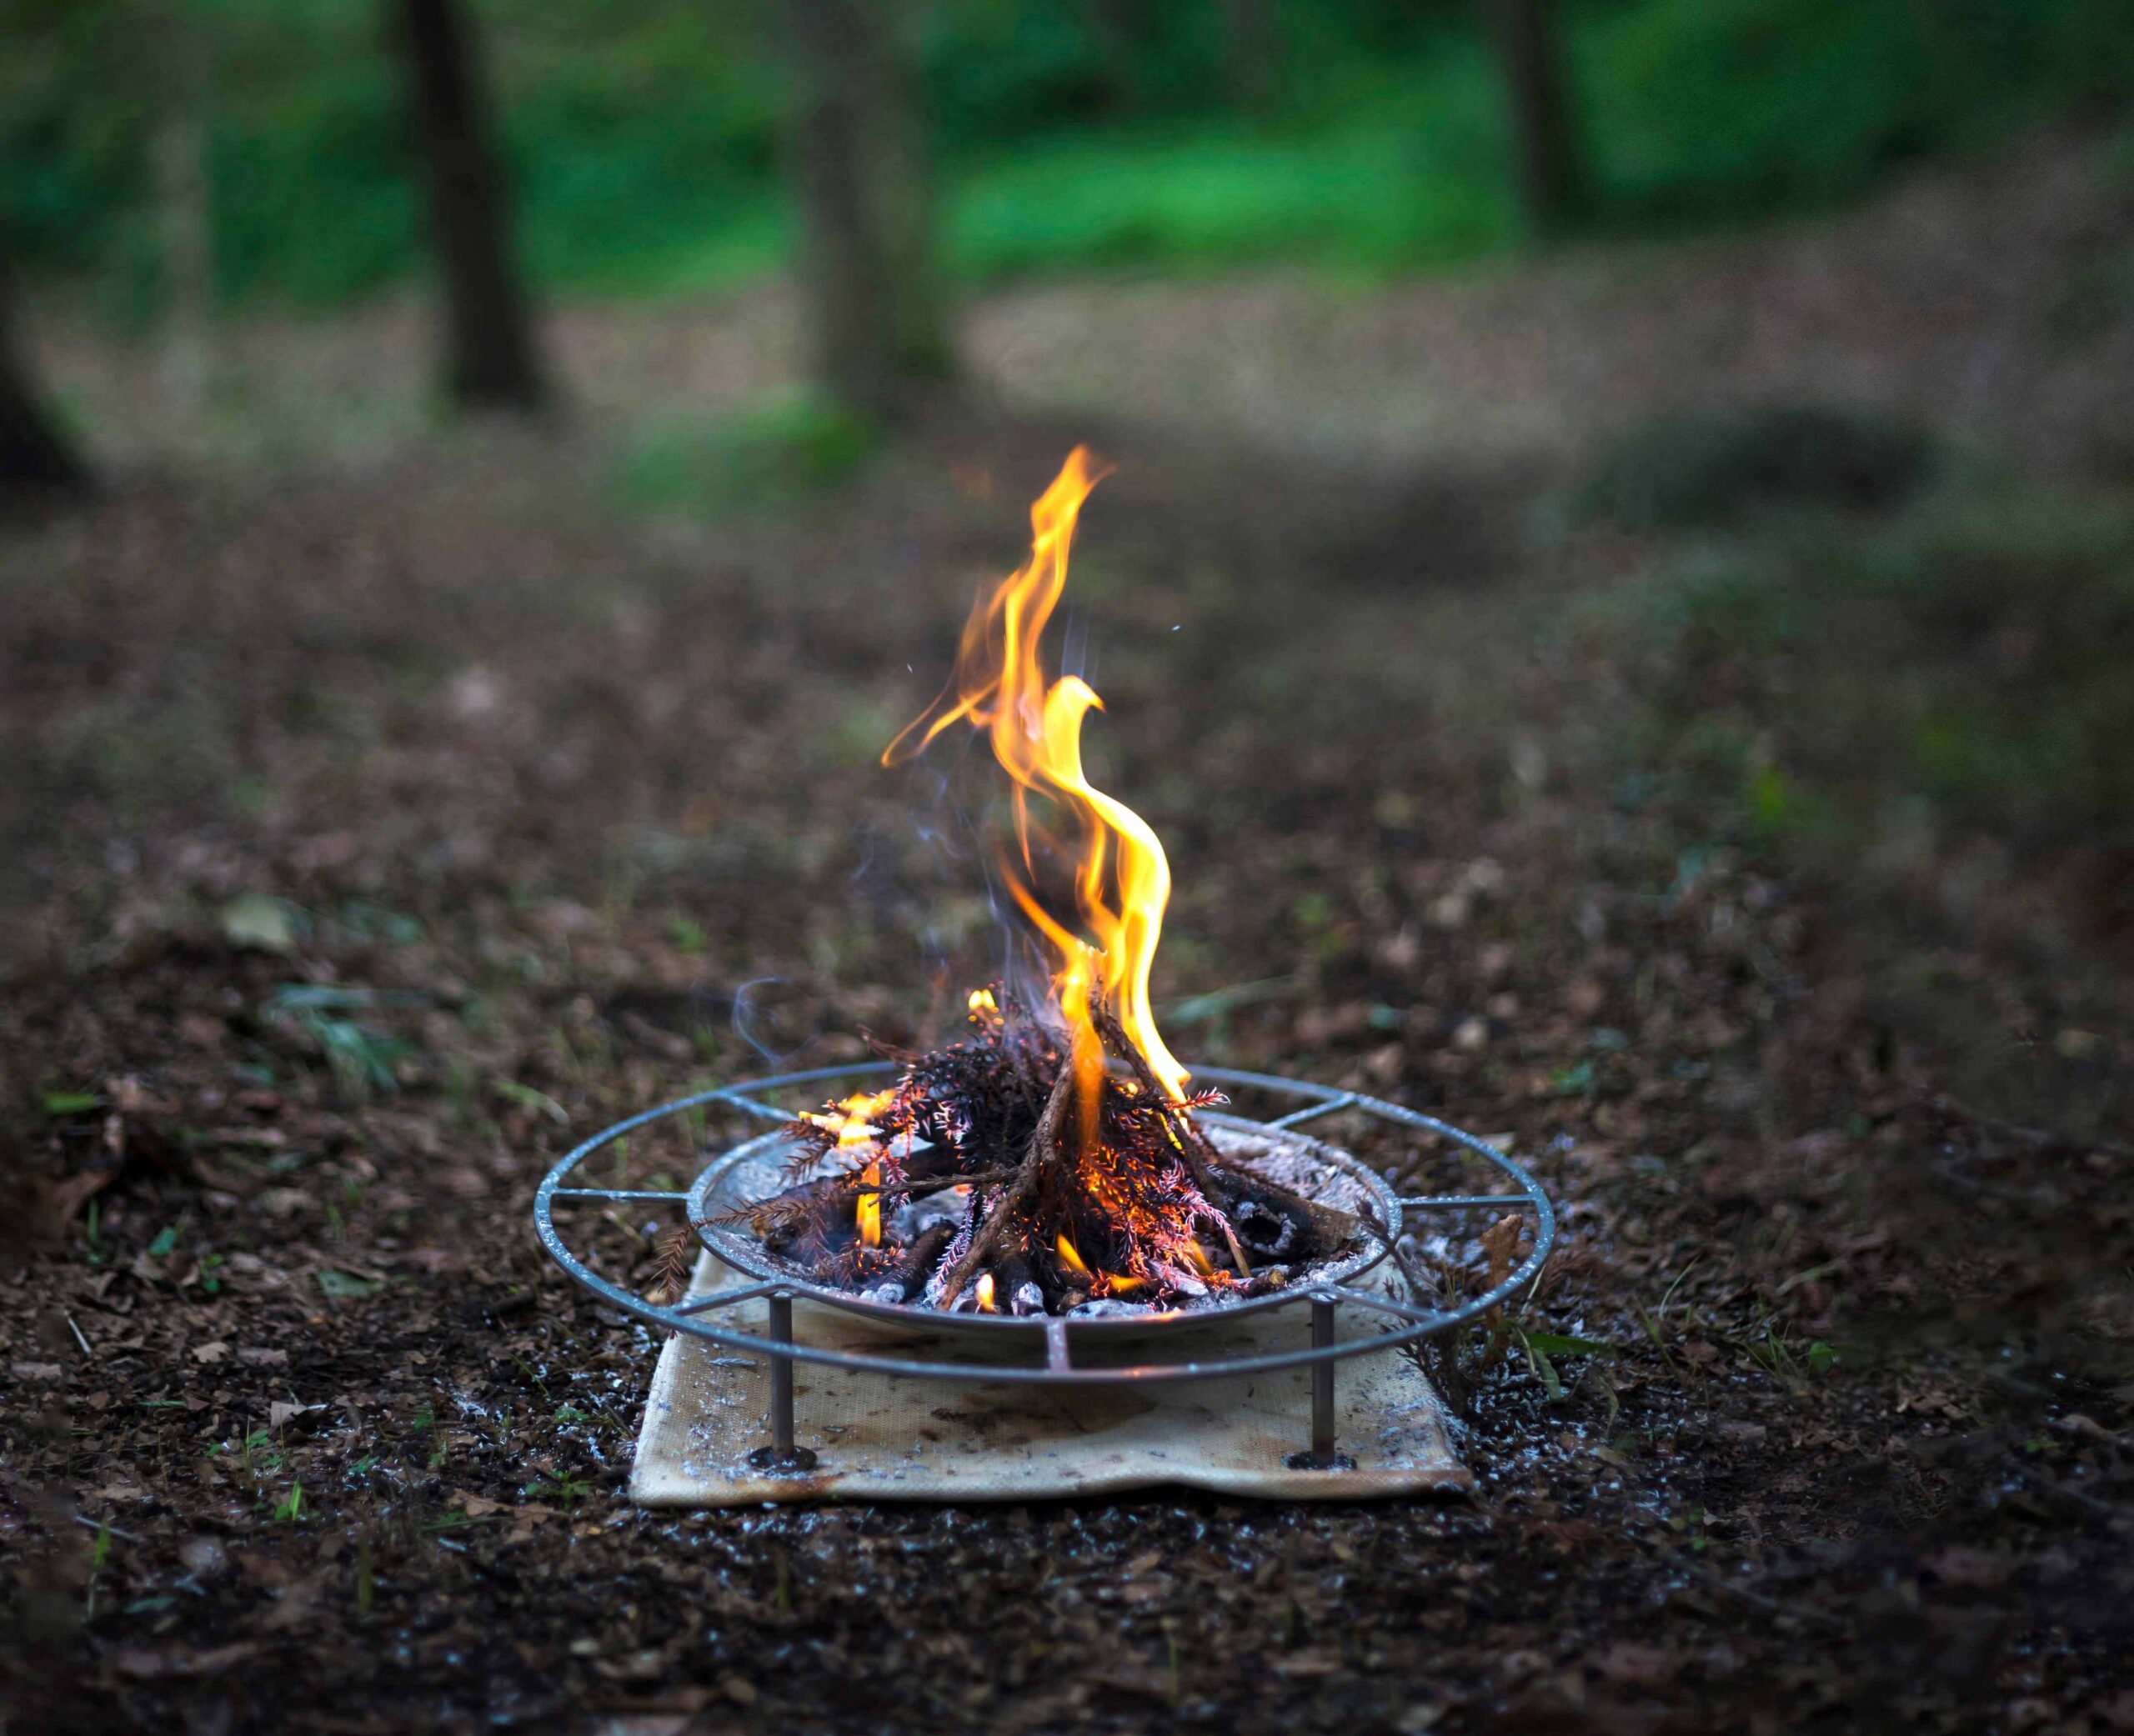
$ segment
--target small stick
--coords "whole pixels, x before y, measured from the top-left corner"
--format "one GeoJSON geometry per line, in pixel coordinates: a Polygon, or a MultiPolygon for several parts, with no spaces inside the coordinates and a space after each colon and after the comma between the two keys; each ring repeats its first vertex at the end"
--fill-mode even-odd
{"type": "Polygon", "coordinates": [[[941,1307],[950,1307],[1004,1234],[1009,1219],[1020,1210],[1034,1192],[1046,1160],[1058,1156],[1059,1135],[1074,1088],[1072,1064],[1061,1067],[1016,1177],[1000,1194],[954,1267],[944,1277],[941,1307]]]}
{"type": "Polygon", "coordinates": [[[894,1273],[908,1298],[923,1288],[929,1270],[953,1238],[955,1231],[947,1223],[936,1223],[929,1227],[914,1239],[894,1273]]]}

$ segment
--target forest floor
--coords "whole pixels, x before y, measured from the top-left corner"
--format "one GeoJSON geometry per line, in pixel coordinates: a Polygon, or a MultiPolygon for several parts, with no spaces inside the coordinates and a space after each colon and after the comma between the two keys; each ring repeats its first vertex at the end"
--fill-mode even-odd
{"type": "MultiPolygon", "coordinates": [[[[1348,293],[1295,281],[1028,290],[974,311],[979,388],[798,501],[642,517],[609,486],[619,380],[684,380],[684,348],[742,393],[779,382],[776,307],[742,310],[714,340],[649,312],[563,322],[580,423],[193,456],[146,423],[104,496],[0,541],[0,1689],[8,1729],[1130,1729],[2134,1731],[2133,784],[2123,760],[2134,655],[2134,196],[2092,149],[2063,139],[1814,229],[1551,263],[1491,280],[1348,293]],[[1078,438],[1120,462],[1086,515],[1072,584],[1106,710],[1091,726],[1098,775],[1155,824],[1178,876],[1160,988],[1182,1056],[1355,1085],[1510,1137],[1563,1205],[1561,1250],[1498,1358],[1470,1346],[1455,1373],[1473,1498],[1283,1507],[1175,1493],[961,1511],[884,1507],[654,1515],[625,1496],[654,1340],[562,1279],[531,1235],[533,1187],[576,1138],[693,1088],[941,1034],[995,952],[975,859],[939,848],[935,786],[875,758],[934,691],[974,584],[1020,559],[1028,503],[1078,438]],[[1776,459],[1794,404],[1844,405],[1866,456],[1836,478],[1776,459]],[[1932,455],[1913,466],[1869,412],[1925,425],[1932,455]],[[1731,404],[1636,442],[1626,421],[1731,404]]],[[[71,393],[119,414],[147,369],[79,350],[61,358],[71,393]]],[[[610,1270],[649,1286],[657,1238],[621,1215],[598,1231],[610,1270]]]]}

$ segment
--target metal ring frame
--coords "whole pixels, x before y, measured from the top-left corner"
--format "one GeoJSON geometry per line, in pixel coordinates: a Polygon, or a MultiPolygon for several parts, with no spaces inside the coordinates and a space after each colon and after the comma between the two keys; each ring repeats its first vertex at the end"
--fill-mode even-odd
{"type": "Polygon", "coordinates": [[[1505,1279],[1457,1308],[1432,1310],[1340,1283],[1301,1287],[1285,1300],[1312,1303],[1312,1346],[1294,1351],[1116,1367],[1077,1367],[1071,1359],[1072,1317],[1048,1321],[1043,1365],[939,1361],[834,1350],[796,1343],[792,1335],[793,1285],[769,1281],[657,1305],[602,1277],[567,1246],[554,1220],[557,1201],[655,1203],[685,1210],[694,1190],[606,1188],[569,1185],[571,1173],[595,1153],[647,1124],[701,1107],[724,1106],[770,1122],[789,1122],[794,1112],[761,1101],[756,1093],[894,1073],[893,1063],[869,1062],[801,1071],[704,1092],[654,1108],[611,1126],[572,1149],[543,1178],[533,1207],[535,1230],[549,1255],[574,1280],[611,1305],[652,1324],[769,1359],[772,1377],[772,1443],[755,1457],[759,1468],[799,1471],[813,1465],[814,1457],[793,1443],[792,1365],[802,1362],[899,1377],[1058,1386],[1120,1386],[1262,1373],[1309,1366],[1313,1373],[1313,1447],[1290,1461],[1299,1468],[1344,1469],[1351,1463],[1333,1448],[1333,1364],[1346,1358],[1387,1351],[1460,1327],[1504,1303],[1536,1278],[1554,1242],[1556,1217],[1547,1195],[1525,1168],[1476,1137],[1442,1120],[1360,1093],[1254,1073],[1214,1068],[1195,1069],[1196,1080],[1306,1099],[1302,1106],[1267,1122],[1234,1123],[1281,1131],[1346,1110],[1444,1138],[1513,1184],[1511,1193],[1400,1197],[1403,1212],[1530,1211],[1536,1221],[1530,1253],[1505,1279]],[[768,1336],[711,1324],[704,1315],[759,1298],[767,1303],[768,1336]],[[1360,1308],[1392,1323],[1378,1333],[1341,1341],[1334,1329],[1339,1304],[1360,1308]]]}

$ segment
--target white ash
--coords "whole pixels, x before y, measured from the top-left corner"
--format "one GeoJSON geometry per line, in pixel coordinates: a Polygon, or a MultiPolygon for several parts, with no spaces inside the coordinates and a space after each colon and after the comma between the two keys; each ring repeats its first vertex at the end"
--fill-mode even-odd
{"type": "Polygon", "coordinates": [[[922,1198],[908,1201],[891,1213],[889,1221],[891,1239],[907,1245],[934,1223],[959,1223],[968,1204],[967,1191],[959,1189],[946,1189],[922,1198]]]}

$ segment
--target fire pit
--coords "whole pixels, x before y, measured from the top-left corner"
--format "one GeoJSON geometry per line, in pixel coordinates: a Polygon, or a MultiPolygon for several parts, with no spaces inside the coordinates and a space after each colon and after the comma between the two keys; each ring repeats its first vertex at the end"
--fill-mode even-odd
{"type": "Polygon", "coordinates": [[[792,1370],[796,1359],[906,1376],[1115,1387],[1311,1368],[1312,1439],[1290,1468],[1330,1471],[1354,1467],[1335,1445],[1333,1366],[1341,1358],[1407,1345],[1490,1308],[1539,1271],[1554,1229],[1548,1203],[1522,1168],[1465,1133],[1376,1099],[1250,1074],[1187,1070],[1162,1039],[1150,995],[1151,972],[1172,884],[1168,858],[1154,828],[1085,771],[1082,728],[1101,700],[1077,673],[1046,674],[1040,648],[1063,592],[1078,515],[1101,473],[1079,448],[1033,508],[1030,558],[974,606],[943,693],[883,753],[884,765],[902,763],[959,726],[984,733],[1009,784],[1013,824],[995,868],[1046,968],[1043,983],[974,990],[961,1038],[880,1063],[794,1075],[689,1099],[619,1125],[574,1153],[544,1183],[535,1215],[549,1250],[575,1276],[633,1313],[769,1358],[769,1443],[752,1454],[757,1469],[804,1474],[814,1456],[795,1443],[792,1370]],[[556,1235],[552,1208],[564,1199],[678,1203],[709,1252],[758,1282],[657,1307],[602,1279],[556,1235]],[[1436,1310],[1360,1283],[1395,1245],[1406,1209],[1534,1212],[1533,1250],[1511,1278],[1465,1308],[1436,1310]],[[591,1189],[564,1184],[584,1158],[647,1122],[714,1102],[780,1124],[713,1158],[690,1190],[591,1189]],[[1349,1110],[1440,1136],[1510,1180],[1517,1192],[1402,1199],[1378,1171],[1299,1129],[1316,1118],[1349,1110]],[[1311,1348],[1195,1354],[1195,1330],[1303,1301],[1311,1312],[1311,1348]],[[886,1323],[909,1336],[909,1355],[797,1345],[791,1321],[797,1298],[886,1323]],[[767,1090],[888,1076],[888,1084],[785,1109],[764,1101],[767,1090]],[[1263,1122],[1225,1112],[1225,1083],[1306,1100],[1263,1122]],[[759,1298],[766,1303],[768,1331],[759,1338],[710,1325],[701,1317],[759,1298]],[[1335,1317],[1343,1303],[1384,1321],[1386,1330],[1344,1342],[1335,1317]],[[1165,1357],[1145,1363],[1089,1352],[1160,1340],[1165,1357]],[[974,1339],[989,1353],[920,1355],[920,1349],[974,1339]]]}
{"type": "MultiPolygon", "coordinates": [[[[620,1205],[655,1204],[697,1219],[766,1143],[780,1141],[795,1112],[771,1100],[774,1094],[889,1076],[890,1063],[872,1063],[779,1076],[695,1094],[654,1108],[603,1131],[570,1152],[544,1177],[534,1205],[536,1231],[549,1254],[570,1277],[614,1307],[655,1326],[766,1363],[770,1373],[766,1439],[753,1455],[754,1466],[804,1491],[817,1455],[795,1443],[794,1368],[799,1363],[905,1379],[1104,1389],[1157,1386],[1309,1368],[1311,1379],[1310,1439],[1288,1458],[1291,1469],[1337,1473],[1357,1469],[1335,1437],[1335,1368],[1340,1360],[1409,1349],[1424,1338],[1461,1328],[1515,1297],[1536,1278],[1555,1239],[1555,1213],[1546,1193],[1522,1164],[1470,1133],[1403,1106],[1337,1088],[1230,1069],[1202,1068],[1197,1076],[1271,1103],[1282,1112],[1260,1121],[1225,1114],[1221,1125],[1278,1141],[1322,1118],[1345,1113],[1439,1141],[1498,1190],[1400,1196],[1353,1158],[1336,1166],[1388,1210],[1388,1229],[1445,1228],[1480,1214],[1531,1213],[1535,1229],[1526,1257],[1499,1283],[1454,1307],[1430,1307],[1357,1285],[1365,1269],[1220,1309],[1127,1318],[956,1314],[884,1306],[779,1275],[665,1303],[631,1291],[600,1273],[558,1226],[558,1208],[596,1213],[620,1205]],[[709,1108],[731,1109],[779,1130],[716,1152],[689,1188],[623,1188],[584,1185],[579,1173],[596,1155],[658,1123],[709,1108]],[[1309,1343],[1260,1354],[1208,1354],[1195,1341],[1199,1333],[1244,1310],[1308,1310],[1309,1343]],[[900,1328],[902,1354],[827,1348],[794,1338],[794,1302],[803,1298],[900,1328]],[[1384,1329],[1349,1338],[1335,1330],[1337,1310],[1352,1309],[1384,1329]],[[762,1327],[754,1331],[725,1317],[762,1304],[762,1327]]],[[[740,1269],[756,1278],[762,1254],[743,1243],[734,1245],[740,1269]]],[[[697,1236],[723,1260],[727,1233],[700,1227],[697,1236]]],[[[1314,1153],[1335,1151],[1313,1140],[1314,1153]]]]}

